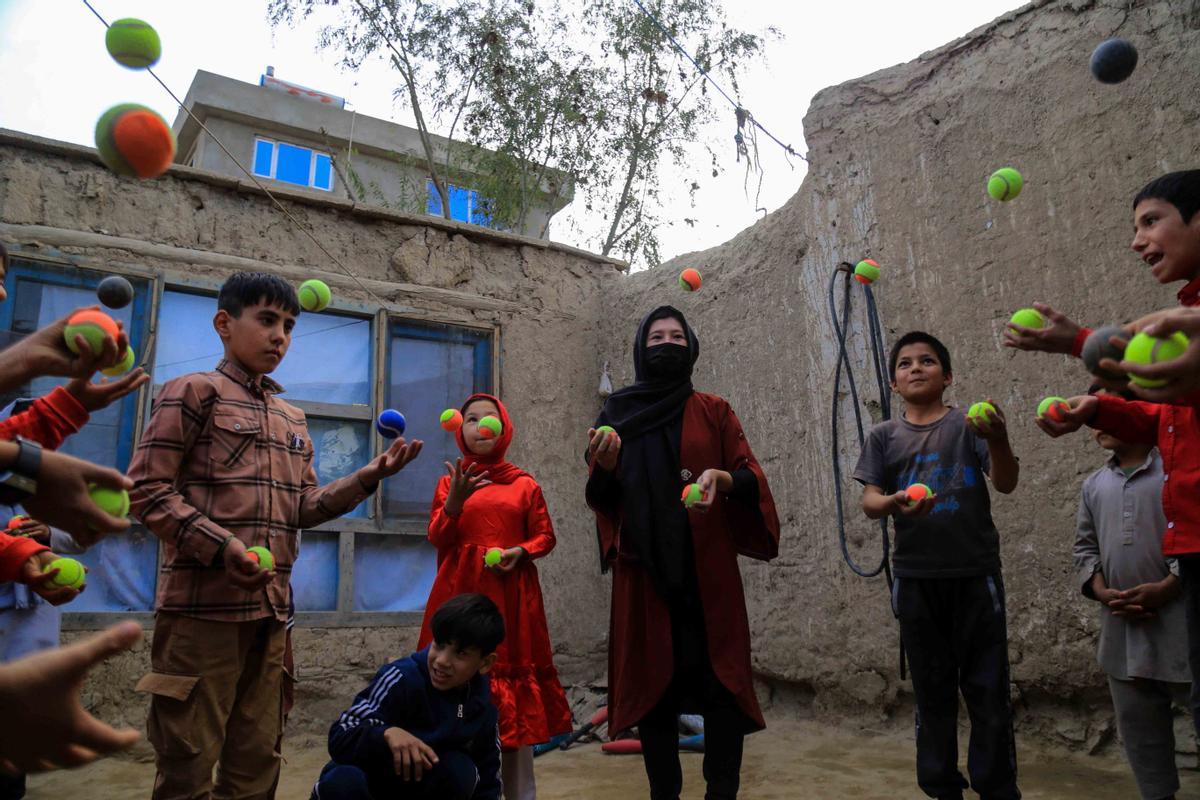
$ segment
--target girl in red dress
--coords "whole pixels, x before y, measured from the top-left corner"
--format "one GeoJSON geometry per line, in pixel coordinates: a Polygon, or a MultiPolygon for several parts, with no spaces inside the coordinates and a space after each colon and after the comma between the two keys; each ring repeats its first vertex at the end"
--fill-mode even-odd
{"type": "Polygon", "coordinates": [[[532,476],[504,459],[515,430],[502,402],[488,394],[474,394],[462,405],[463,423],[455,437],[463,455],[439,481],[432,506],[427,538],[438,549],[438,571],[427,604],[418,649],[431,641],[430,621],[433,612],[452,596],[467,592],[483,593],[497,605],[505,619],[506,635],[491,673],[491,697],[499,712],[504,792],[507,800],[530,800],[535,797],[532,746],[571,729],[571,714],[554,665],[535,560],[548,555],[557,542],[542,491],[532,476]],[[500,420],[502,432],[494,438],[481,438],[479,423],[487,415],[500,420]],[[499,564],[486,566],[485,555],[495,547],[501,551],[499,564]]]}

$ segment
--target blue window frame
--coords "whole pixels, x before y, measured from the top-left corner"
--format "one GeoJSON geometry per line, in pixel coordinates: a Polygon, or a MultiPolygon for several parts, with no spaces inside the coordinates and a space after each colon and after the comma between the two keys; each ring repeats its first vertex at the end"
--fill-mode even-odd
{"type": "MultiPolygon", "coordinates": [[[[113,612],[152,611],[156,583],[158,540],[141,526],[135,526],[127,532],[106,538],[78,558],[89,567],[88,590],[70,606],[71,611],[113,612]]],[[[107,274],[83,269],[66,270],[14,257],[5,279],[9,300],[0,305],[0,328],[10,342],[58,320],[78,307],[96,305],[95,288],[107,274]]],[[[138,392],[92,415],[88,425],[65,441],[60,451],[126,472],[132,454],[139,400],[138,392]]],[[[148,340],[148,322],[152,286],[148,280],[127,275],[134,288],[134,301],[120,310],[105,309],[110,316],[122,322],[140,363],[148,340]]],[[[8,406],[14,399],[39,397],[68,382],[64,379],[40,377],[0,398],[0,406],[8,406]]]]}
{"type": "Polygon", "coordinates": [[[259,138],[255,142],[253,165],[253,174],[287,183],[330,191],[332,187],[332,165],[330,156],[307,147],[259,138]]]}
{"type": "MultiPolygon", "coordinates": [[[[488,203],[487,198],[482,198],[477,191],[447,184],[450,204],[451,219],[487,227],[493,227],[493,222],[487,207],[488,203]]],[[[442,205],[441,198],[432,180],[427,180],[427,213],[436,216],[442,216],[442,205]]]]}

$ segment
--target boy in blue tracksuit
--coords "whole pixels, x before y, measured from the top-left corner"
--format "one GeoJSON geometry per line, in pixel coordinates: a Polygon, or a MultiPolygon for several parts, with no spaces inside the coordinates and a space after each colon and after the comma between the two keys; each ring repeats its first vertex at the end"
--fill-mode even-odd
{"type": "Polygon", "coordinates": [[[500,755],[496,710],[490,699],[488,672],[496,660],[495,650],[505,636],[503,617],[490,599],[478,594],[462,594],[444,603],[432,617],[433,642],[425,649],[382,667],[369,685],[331,727],[328,744],[332,760],[324,768],[309,800],[501,800],[500,755]]]}

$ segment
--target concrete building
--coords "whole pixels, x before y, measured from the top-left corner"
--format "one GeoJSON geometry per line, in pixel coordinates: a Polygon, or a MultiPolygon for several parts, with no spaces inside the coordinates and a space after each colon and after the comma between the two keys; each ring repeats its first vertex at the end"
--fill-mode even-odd
{"type": "MultiPolygon", "coordinates": [[[[305,188],[317,193],[412,214],[441,214],[441,200],[430,179],[417,129],[348,111],[342,98],[280,80],[269,66],[257,85],[198,70],[183,102],[190,113],[180,109],[173,126],[178,142],[176,162],[242,179],[245,175],[233,158],[269,187],[305,188]]],[[[497,228],[487,215],[486,200],[476,188],[479,176],[460,158],[449,170],[451,217],[457,221],[497,228]]],[[[574,192],[565,174],[552,169],[521,229],[512,232],[548,239],[550,217],[570,203],[574,192]]],[[[443,177],[449,139],[433,136],[434,153],[443,177]]]]}

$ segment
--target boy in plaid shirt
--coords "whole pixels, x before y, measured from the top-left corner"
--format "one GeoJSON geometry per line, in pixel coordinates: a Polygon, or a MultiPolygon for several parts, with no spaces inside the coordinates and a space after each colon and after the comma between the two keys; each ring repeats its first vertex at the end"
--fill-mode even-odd
{"type": "Polygon", "coordinates": [[[225,357],[212,372],[187,374],[164,385],[128,474],[136,483],[130,499],[133,513],[164,542],[152,651],[152,670],[137,687],[153,695],[147,732],[156,752],[155,800],[216,797],[273,798],[278,777],[283,710],[283,665],[291,570],[298,554],[299,532],[349,512],[419,453],[422,443],[398,439],[389,450],[352,474],[318,487],[304,412],[277,397],[284,389],[268,377],[287,352],[299,307],[294,288],[278,277],[263,273],[238,273],[222,286],[213,324],[224,345],[225,357]],[[264,572],[247,549],[265,545],[274,555],[275,568],[264,572]]]}

